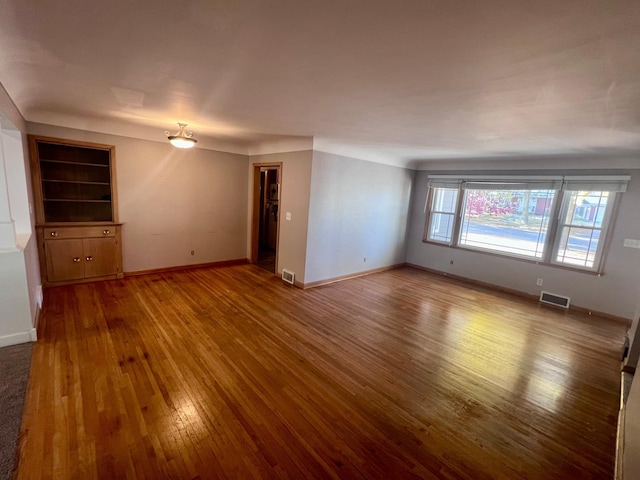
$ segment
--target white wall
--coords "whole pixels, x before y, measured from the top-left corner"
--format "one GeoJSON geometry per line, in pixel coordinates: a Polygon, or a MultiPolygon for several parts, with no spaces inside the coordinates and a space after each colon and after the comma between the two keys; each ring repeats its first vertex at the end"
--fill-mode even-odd
{"type": "MultiPolygon", "coordinates": [[[[311,179],[312,155],[311,150],[293,152],[253,155],[249,158],[251,165],[258,163],[282,163],[279,214],[279,228],[277,273],[281,273],[283,268],[296,273],[296,283],[305,282],[306,275],[305,270],[306,261],[307,233],[309,214],[309,202],[311,179]],[[285,219],[288,211],[291,215],[291,220],[285,219]]],[[[253,169],[249,167],[248,172],[249,183],[248,207],[246,216],[249,233],[251,228],[253,197],[253,169]]],[[[247,238],[247,253],[251,248],[251,239],[247,238]]]]}
{"type": "MultiPolygon", "coordinates": [[[[604,274],[600,276],[489,254],[479,253],[467,250],[422,243],[425,220],[424,206],[427,192],[427,174],[432,173],[445,173],[441,171],[420,171],[416,177],[414,198],[410,223],[407,257],[407,262],[413,264],[538,296],[541,289],[570,297],[572,304],[594,311],[635,320],[640,298],[640,250],[623,247],[624,238],[640,239],[640,170],[623,169],[615,173],[632,175],[628,190],[622,197],[616,221],[613,228],[610,247],[606,259],[604,274]],[[536,286],[536,278],[542,278],[544,282],[543,288],[536,286]]],[[[496,165],[506,165],[499,162],[478,161],[475,165],[478,170],[447,171],[447,173],[496,173],[496,165]]],[[[565,173],[575,173],[579,163],[556,160],[552,167],[565,173]]],[[[518,161],[508,162],[510,169],[518,165],[518,161]]],[[[593,170],[581,173],[598,173],[593,170]]],[[[531,164],[521,163],[531,169],[531,164]]],[[[520,174],[531,173],[520,170],[520,174]]],[[[613,171],[599,171],[609,173],[613,171]]]]}
{"type": "Polygon", "coordinates": [[[398,264],[406,262],[406,236],[413,171],[322,152],[313,151],[305,283],[316,282],[398,264]]]}
{"type": "Polygon", "coordinates": [[[36,336],[35,326],[41,287],[37,249],[32,231],[33,217],[30,212],[31,194],[29,180],[29,165],[26,144],[26,123],[2,86],[0,84],[0,181],[3,185],[0,189],[0,209],[2,213],[0,221],[9,228],[3,229],[2,249],[0,249],[0,347],[35,340],[36,336]]]}
{"type": "Polygon", "coordinates": [[[0,252],[0,347],[28,342],[36,339],[31,309],[26,269],[25,258],[22,250],[16,250],[12,252],[0,252]]]}
{"type": "Polygon", "coordinates": [[[189,150],[176,149],[167,142],[155,142],[39,124],[28,123],[29,133],[112,145],[116,147],[116,183],[118,198],[119,221],[123,223],[123,266],[125,273],[177,266],[232,260],[246,259],[247,227],[246,219],[248,190],[246,175],[248,156],[196,148],[189,150]]]}
{"type": "Polygon", "coordinates": [[[2,131],[2,147],[4,152],[8,191],[11,212],[14,223],[15,231],[18,235],[24,234],[29,235],[32,231],[32,221],[30,211],[30,201],[29,197],[30,191],[27,187],[30,183],[28,171],[28,150],[23,143],[23,135],[19,130],[3,128],[2,131]]]}
{"type": "Polygon", "coordinates": [[[8,175],[6,165],[10,160],[5,161],[5,155],[3,145],[4,136],[2,124],[0,122],[0,251],[13,249],[16,245],[16,238],[15,223],[12,217],[10,197],[8,185],[8,175]]]}

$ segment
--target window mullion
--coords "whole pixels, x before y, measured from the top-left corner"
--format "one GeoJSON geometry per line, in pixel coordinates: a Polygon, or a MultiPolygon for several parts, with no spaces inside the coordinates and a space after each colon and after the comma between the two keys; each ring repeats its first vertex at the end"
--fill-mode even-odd
{"type": "Polygon", "coordinates": [[[561,219],[564,212],[565,194],[561,191],[557,191],[555,195],[546,236],[545,241],[545,253],[542,260],[545,263],[552,263],[552,259],[557,257],[557,251],[559,247],[561,227],[561,219]]]}
{"type": "Polygon", "coordinates": [[[466,202],[467,190],[459,188],[457,202],[454,219],[454,227],[453,231],[450,246],[457,246],[459,242],[460,231],[462,222],[462,207],[466,202]]]}
{"type": "Polygon", "coordinates": [[[431,219],[432,213],[428,210],[430,210],[431,203],[433,200],[434,192],[434,188],[428,188],[426,197],[424,210],[426,215],[425,218],[425,224],[423,234],[423,242],[428,241],[429,235],[429,227],[431,219]]]}
{"type": "Polygon", "coordinates": [[[606,255],[611,241],[614,220],[619,206],[620,198],[620,194],[612,193],[613,200],[612,204],[607,205],[604,218],[600,228],[600,240],[602,241],[602,245],[597,249],[594,267],[599,276],[603,274],[606,255]]]}

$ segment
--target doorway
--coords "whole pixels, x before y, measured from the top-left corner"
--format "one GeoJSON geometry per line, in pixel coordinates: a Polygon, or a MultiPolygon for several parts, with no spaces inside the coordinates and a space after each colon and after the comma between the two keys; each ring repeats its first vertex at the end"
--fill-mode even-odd
{"type": "Polygon", "coordinates": [[[268,271],[275,274],[277,270],[278,237],[280,212],[280,186],[281,164],[255,164],[254,169],[252,247],[252,255],[251,262],[268,271]]]}

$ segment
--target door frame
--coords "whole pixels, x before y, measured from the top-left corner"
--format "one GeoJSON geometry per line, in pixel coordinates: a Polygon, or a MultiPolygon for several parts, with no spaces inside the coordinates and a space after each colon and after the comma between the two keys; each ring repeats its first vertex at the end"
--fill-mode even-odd
{"type": "Polygon", "coordinates": [[[278,199],[278,216],[276,242],[276,248],[275,273],[277,276],[278,270],[279,244],[281,223],[281,215],[282,209],[281,204],[283,183],[282,182],[282,162],[270,162],[268,163],[258,163],[252,164],[253,169],[252,202],[251,239],[250,263],[254,264],[258,262],[259,250],[260,207],[261,169],[265,169],[277,170],[278,185],[280,185],[278,199]]]}

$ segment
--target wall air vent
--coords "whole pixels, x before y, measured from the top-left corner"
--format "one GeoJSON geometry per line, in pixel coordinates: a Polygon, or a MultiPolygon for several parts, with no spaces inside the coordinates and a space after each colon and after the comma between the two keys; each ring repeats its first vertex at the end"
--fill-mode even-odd
{"type": "Polygon", "coordinates": [[[295,273],[284,269],[282,271],[282,280],[287,283],[294,285],[295,277],[295,273]]]}
{"type": "Polygon", "coordinates": [[[567,297],[547,292],[542,291],[540,297],[540,302],[568,309],[570,304],[570,297],[567,297]]]}

